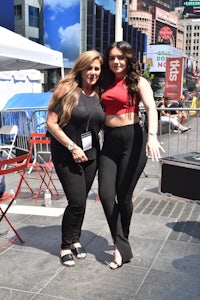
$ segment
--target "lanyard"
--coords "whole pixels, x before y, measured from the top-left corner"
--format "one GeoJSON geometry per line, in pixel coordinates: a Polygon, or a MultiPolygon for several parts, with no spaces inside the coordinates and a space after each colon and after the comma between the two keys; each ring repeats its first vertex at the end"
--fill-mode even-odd
{"type": "MultiPolygon", "coordinates": [[[[95,107],[93,107],[93,110],[89,113],[88,107],[86,102],[85,99],[85,98],[89,98],[87,96],[82,93],[83,97],[82,98],[84,103],[84,107],[87,112],[89,116],[86,124],[86,133],[88,131],[89,125],[91,118],[95,111],[95,107]]],[[[99,104],[100,106],[100,101],[99,104]]],[[[82,103],[81,104],[82,106],[82,103]]]]}

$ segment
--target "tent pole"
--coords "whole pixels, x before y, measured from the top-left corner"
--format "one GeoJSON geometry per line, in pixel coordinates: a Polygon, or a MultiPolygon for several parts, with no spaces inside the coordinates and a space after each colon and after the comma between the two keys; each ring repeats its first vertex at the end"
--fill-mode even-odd
{"type": "Polygon", "coordinates": [[[61,77],[63,80],[64,76],[64,67],[62,67],[61,70],[61,77]]]}

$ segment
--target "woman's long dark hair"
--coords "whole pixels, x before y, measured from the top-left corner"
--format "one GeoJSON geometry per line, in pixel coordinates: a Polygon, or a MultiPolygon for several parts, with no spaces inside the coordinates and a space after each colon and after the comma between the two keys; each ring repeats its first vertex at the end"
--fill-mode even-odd
{"type": "Polygon", "coordinates": [[[114,48],[117,48],[122,51],[127,60],[127,66],[125,82],[127,87],[127,89],[131,99],[131,103],[133,101],[134,97],[138,95],[138,85],[139,77],[142,76],[139,63],[137,58],[134,53],[132,46],[128,43],[124,41],[117,41],[119,42],[115,42],[105,49],[103,57],[102,76],[102,85],[103,91],[107,90],[109,88],[114,85],[115,79],[115,74],[110,70],[109,65],[109,58],[110,50],[114,48]]]}

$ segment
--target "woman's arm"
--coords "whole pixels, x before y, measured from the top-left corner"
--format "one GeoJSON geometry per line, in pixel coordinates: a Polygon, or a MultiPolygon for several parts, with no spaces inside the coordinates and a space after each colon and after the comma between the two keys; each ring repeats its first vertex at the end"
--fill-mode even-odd
{"type": "Polygon", "coordinates": [[[157,139],[158,121],[158,115],[156,106],[155,101],[153,96],[153,92],[149,83],[144,77],[140,77],[139,84],[138,82],[139,93],[142,101],[145,107],[148,117],[148,139],[146,147],[146,152],[148,157],[149,155],[152,159],[157,161],[160,157],[160,151],[161,151],[165,152],[161,145],[160,144],[157,139]]]}
{"type": "Polygon", "coordinates": [[[47,129],[52,135],[56,139],[64,146],[67,147],[68,145],[73,143],[73,142],[64,132],[58,124],[58,115],[54,112],[48,112],[46,123],[47,129]]]}
{"type": "Polygon", "coordinates": [[[156,106],[153,95],[153,92],[149,83],[145,78],[141,77],[140,78],[138,85],[141,101],[142,101],[146,110],[148,117],[148,129],[149,133],[157,133],[158,127],[158,115],[156,106]]]}
{"type": "Polygon", "coordinates": [[[71,151],[68,149],[72,154],[73,157],[76,162],[83,162],[88,160],[87,157],[82,149],[73,142],[65,133],[59,125],[58,122],[58,115],[54,112],[48,112],[46,123],[47,129],[56,140],[60,143],[67,148],[68,148],[69,145],[73,145],[73,149],[71,151]]]}

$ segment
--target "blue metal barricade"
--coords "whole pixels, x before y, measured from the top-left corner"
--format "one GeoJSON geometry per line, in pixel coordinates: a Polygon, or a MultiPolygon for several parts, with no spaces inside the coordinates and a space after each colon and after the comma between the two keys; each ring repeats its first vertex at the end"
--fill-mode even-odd
{"type": "MultiPolygon", "coordinates": [[[[176,132],[167,125],[163,125],[159,120],[159,132],[158,139],[165,149],[165,156],[176,155],[181,153],[190,152],[200,152],[200,107],[196,108],[184,108],[180,109],[186,111],[188,118],[187,123],[184,125],[192,128],[190,130],[184,133],[176,132]]],[[[29,147],[30,132],[36,132],[41,133],[46,132],[46,126],[47,108],[45,109],[32,109],[30,118],[30,112],[23,110],[8,110],[0,112],[0,125],[12,125],[16,124],[19,128],[19,133],[17,138],[16,147],[17,151],[23,150],[27,151],[29,147]]],[[[141,119],[143,123],[146,118],[146,114],[143,108],[139,111],[141,112],[141,119]]],[[[172,109],[166,108],[166,110],[176,110],[172,109]]],[[[162,109],[158,108],[158,113],[162,109]]]]}
{"type": "Polygon", "coordinates": [[[25,110],[13,110],[9,109],[0,112],[0,120],[1,126],[4,125],[17,125],[18,127],[18,134],[15,145],[16,153],[16,155],[20,155],[25,152],[29,151],[29,143],[31,127],[31,120],[27,111],[25,110]]]}

